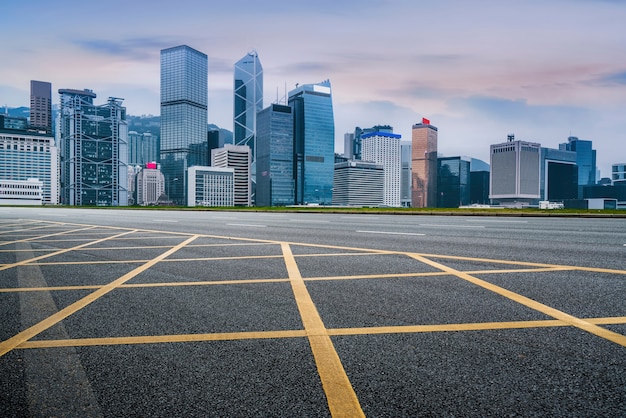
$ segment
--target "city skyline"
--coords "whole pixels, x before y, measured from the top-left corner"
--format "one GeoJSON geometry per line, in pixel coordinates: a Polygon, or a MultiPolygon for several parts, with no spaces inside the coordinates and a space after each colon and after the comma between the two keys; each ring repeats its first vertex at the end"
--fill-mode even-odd
{"type": "Polygon", "coordinates": [[[443,156],[466,155],[488,161],[490,144],[503,142],[508,134],[555,149],[570,136],[593,141],[602,178],[610,176],[610,165],[626,161],[623,136],[626,131],[626,59],[624,55],[626,4],[616,1],[563,0],[516,2],[479,1],[469,4],[451,0],[427,4],[407,0],[343,2],[318,1],[314,4],[238,1],[216,6],[188,0],[177,3],[177,9],[165,8],[159,2],[150,7],[113,0],[106,9],[90,2],[78,8],[64,0],[52,3],[38,1],[5,5],[1,32],[6,40],[0,47],[5,65],[0,70],[0,106],[27,106],[30,80],[50,81],[53,86],[53,104],[58,104],[58,88],[92,88],[103,101],[109,96],[122,97],[130,115],[159,114],[159,50],[184,44],[208,54],[209,78],[208,121],[228,130],[232,127],[233,110],[232,63],[254,48],[264,64],[265,104],[281,100],[297,83],[304,84],[326,79],[332,80],[336,152],[343,152],[343,135],[358,126],[388,124],[407,141],[412,125],[425,117],[439,128],[439,150],[443,156]]]}

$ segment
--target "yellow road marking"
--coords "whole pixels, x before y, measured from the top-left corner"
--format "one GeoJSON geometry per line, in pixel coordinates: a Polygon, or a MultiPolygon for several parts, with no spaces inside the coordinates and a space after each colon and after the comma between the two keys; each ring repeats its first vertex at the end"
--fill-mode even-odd
{"type": "Polygon", "coordinates": [[[43,259],[66,253],[72,251],[77,250],[86,246],[106,241],[115,237],[120,236],[126,235],[132,233],[132,231],[128,231],[112,236],[103,238],[99,240],[93,241],[77,246],[60,250],[57,251],[21,261],[16,263],[5,265],[0,267],[0,271],[19,266],[25,265],[43,259]]]}
{"type": "Polygon", "coordinates": [[[0,242],[0,246],[8,245],[13,244],[24,242],[30,242],[36,240],[39,242],[40,238],[43,238],[68,234],[78,231],[86,230],[96,228],[96,226],[89,226],[75,230],[68,230],[41,236],[34,236],[34,237],[17,240],[12,241],[0,242]]]}
{"type": "Polygon", "coordinates": [[[365,417],[360,404],[326,329],[305,285],[290,247],[288,243],[281,243],[285,262],[296,301],[313,354],[332,417],[365,417]]]}
{"type": "Polygon", "coordinates": [[[114,345],[152,344],[159,343],[177,343],[211,341],[245,340],[258,339],[270,339],[306,337],[306,332],[303,330],[287,330],[283,331],[236,332],[230,333],[194,334],[186,334],[147,336],[115,337],[54,340],[44,340],[26,341],[15,348],[23,349],[38,348],[91,346],[114,345]]]}
{"type": "Polygon", "coordinates": [[[530,308],[567,323],[573,326],[623,346],[626,347],[626,336],[617,333],[583,320],[519,294],[477,278],[469,274],[462,272],[428,259],[418,254],[406,253],[410,256],[418,260],[479,286],[505,297],[530,308]]]}
{"type": "MultiPolygon", "coordinates": [[[[263,331],[241,332],[198,334],[184,334],[144,336],[113,337],[26,341],[15,348],[22,349],[89,346],[112,345],[126,345],[164,343],[177,343],[211,341],[293,338],[307,337],[306,330],[283,330],[279,331],[263,331]]],[[[521,321],[501,322],[469,323],[378,327],[344,328],[327,329],[327,333],[332,336],[375,335],[380,334],[400,334],[472,331],[545,328],[552,327],[570,327],[571,325],[559,320],[548,320],[521,321]]],[[[605,325],[626,324],[626,317],[607,317],[605,318],[586,318],[587,322],[598,325],[605,325]]]]}
{"type": "MultiPolygon", "coordinates": [[[[28,340],[66,318],[77,311],[83,308],[137,275],[146,270],[180,249],[197,238],[198,236],[194,235],[167,251],[143,265],[136,268],[130,272],[111,282],[54,314],[44,320],[6,340],[0,343],[0,357],[13,349],[17,346],[28,340]]],[[[131,231],[125,233],[131,233],[131,231]]]]}

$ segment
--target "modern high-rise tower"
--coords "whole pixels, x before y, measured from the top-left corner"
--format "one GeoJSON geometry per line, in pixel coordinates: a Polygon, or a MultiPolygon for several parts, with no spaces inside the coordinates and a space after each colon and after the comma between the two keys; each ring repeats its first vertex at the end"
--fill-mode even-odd
{"type": "Polygon", "coordinates": [[[293,116],[291,107],[279,104],[272,104],[258,113],[257,139],[257,173],[256,206],[284,206],[294,204],[293,153],[293,116]]]}
{"type": "Polygon", "coordinates": [[[206,156],[194,156],[193,153],[202,153],[203,148],[197,144],[207,143],[208,68],[208,56],[186,45],[183,45],[161,50],[161,126],[161,162],[166,184],[166,193],[174,203],[182,205],[187,204],[187,181],[186,170],[191,165],[189,161],[199,161],[206,160],[206,156]]]}
{"type": "Polygon", "coordinates": [[[596,183],[596,150],[592,150],[592,141],[586,140],[581,140],[576,137],[569,137],[567,143],[559,144],[559,150],[574,151],[576,154],[576,164],[578,168],[578,198],[583,199],[583,187],[597,184],[596,183]]]}
{"type": "Polygon", "coordinates": [[[43,131],[48,134],[52,134],[52,114],[51,83],[47,82],[31,80],[30,99],[30,126],[39,131],[43,131]]]}
{"type": "Polygon", "coordinates": [[[288,105],[293,108],[294,118],[294,167],[295,189],[295,204],[302,204],[316,203],[321,204],[331,203],[332,197],[334,166],[334,122],[330,81],[326,80],[320,83],[301,85],[288,93],[288,105]]]}
{"type": "Polygon", "coordinates": [[[383,166],[384,170],[384,199],[383,203],[385,206],[396,207],[401,206],[401,154],[400,145],[401,135],[384,132],[373,132],[361,135],[362,157],[362,161],[370,161],[383,166]]]}
{"type": "Polygon", "coordinates": [[[126,110],[122,105],[122,99],[110,97],[105,105],[94,105],[93,100],[97,95],[90,90],[61,89],[59,92],[61,104],[60,109],[60,136],[59,140],[61,155],[61,203],[66,205],[87,206],[128,206],[128,171],[127,166],[128,154],[126,110]]]}
{"type": "Polygon", "coordinates": [[[438,129],[430,124],[428,119],[423,118],[421,123],[413,125],[412,130],[412,196],[411,203],[412,207],[436,207],[437,201],[437,143],[438,129]]]}
{"type": "Polygon", "coordinates": [[[233,141],[234,145],[247,145],[251,151],[251,163],[252,175],[251,179],[252,183],[251,196],[252,202],[255,202],[256,178],[257,142],[256,136],[257,126],[257,113],[263,109],[263,69],[257,53],[254,49],[234,64],[234,113],[233,141]]]}

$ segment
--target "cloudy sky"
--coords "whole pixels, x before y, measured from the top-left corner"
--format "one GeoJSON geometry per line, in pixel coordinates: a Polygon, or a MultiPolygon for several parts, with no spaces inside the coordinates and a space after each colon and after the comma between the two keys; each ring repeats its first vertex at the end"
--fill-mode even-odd
{"type": "Polygon", "coordinates": [[[592,140],[598,153],[598,165],[603,177],[610,176],[610,164],[626,161],[626,0],[436,0],[294,0],[164,1],[114,0],[89,2],[32,0],[4,3],[0,15],[0,106],[28,106],[30,79],[52,82],[54,102],[59,88],[93,89],[103,104],[108,96],[122,97],[130,115],[159,114],[159,52],[164,48],[186,44],[209,55],[209,121],[232,131],[233,64],[252,49],[257,50],[264,69],[265,106],[280,99],[297,84],[313,83],[328,79],[332,82],[337,152],[343,152],[343,134],[357,127],[387,124],[409,141],[412,125],[426,116],[439,130],[439,152],[445,156],[466,155],[489,161],[489,144],[505,142],[507,134],[555,148],[570,136],[592,140]]]}

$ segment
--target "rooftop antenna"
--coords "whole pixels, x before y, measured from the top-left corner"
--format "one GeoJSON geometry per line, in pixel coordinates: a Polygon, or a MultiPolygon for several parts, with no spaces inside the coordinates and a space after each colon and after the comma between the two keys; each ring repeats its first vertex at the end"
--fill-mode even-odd
{"type": "Polygon", "coordinates": [[[511,134],[507,135],[507,141],[509,142],[513,142],[515,140],[515,136],[512,132],[511,134]]]}

